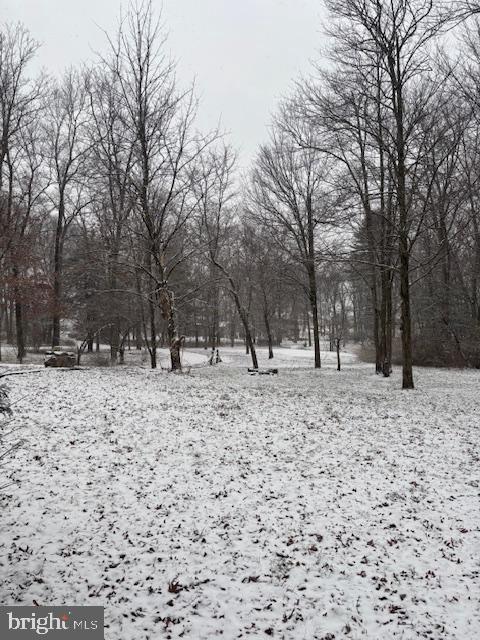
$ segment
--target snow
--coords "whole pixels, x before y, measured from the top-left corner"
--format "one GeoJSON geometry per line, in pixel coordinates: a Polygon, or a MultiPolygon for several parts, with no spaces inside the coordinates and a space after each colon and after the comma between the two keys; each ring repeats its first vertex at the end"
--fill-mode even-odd
{"type": "MultiPolygon", "coordinates": [[[[313,371],[311,350],[279,349],[271,364],[281,369],[278,377],[247,376],[248,357],[239,349],[224,349],[222,365],[194,368],[189,375],[175,375],[132,366],[64,371],[55,369],[8,378],[17,421],[28,444],[14,460],[20,482],[0,503],[0,599],[1,603],[104,605],[108,640],[240,638],[324,639],[477,639],[480,622],[480,511],[478,461],[478,394],[480,372],[417,369],[417,390],[401,392],[399,370],[388,380],[371,374],[371,365],[357,364],[352,354],[344,354],[344,371],[335,371],[335,354],[324,354],[324,369],[313,371]]],[[[196,363],[204,350],[193,350],[189,355],[196,363]]],[[[268,364],[265,351],[260,351],[260,365],[268,364]]]]}

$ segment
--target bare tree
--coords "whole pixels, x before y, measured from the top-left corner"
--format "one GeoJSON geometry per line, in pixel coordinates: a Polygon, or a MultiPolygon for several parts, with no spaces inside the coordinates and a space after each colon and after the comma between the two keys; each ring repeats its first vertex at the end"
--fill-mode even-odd
{"type": "Polygon", "coordinates": [[[32,122],[38,118],[40,83],[31,80],[28,75],[29,66],[39,46],[22,25],[6,25],[0,33],[0,171],[1,224],[0,265],[4,272],[11,268],[12,273],[18,360],[22,361],[25,355],[20,278],[20,261],[26,232],[33,202],[38,165],[33,158],[35,152],[25,141],[30,138],[32,122]]]}
{"type": "MultiPolygon", "coordinates": [[[[93,208],[99,231],[103,241],[103,254],[107,280],[106,285],[107,293],[101,293],[102,298],[108,300],[111,315],[109,327],[111,362],[116,362],[120,349],[120,338],[122,321],[120,313],[125,294],[119,291],[119,275],[124,268],[122,264],[126,258],[126,234],[130,232],[128,225],[134,206],[134,198],[131,192],[131,182],[134,163],[134,143],[125,122],[126,113],[122,101],[118,99],[120,88],[117,77],[109,71],[99,70],[91,76],[90,89],[91,128],[90,133],[92,144],[91,164],[93,199],[93,208]]],[[[105,323],[106,317],[101,322],[105,323]]]]}
{"type": "Polygon", "coordinates": [[[181,370],[180,349],[183,337],[178,335],[175,308],[175,296],[169,282],[175,271],[184,261],[187,253],[182,245],[187,224],[195,208],[195,202],[192,198],[192,172],[195,161],[216,135],[202,136],[193,130],[198,106],[192,86],[183,92],[177,86],[174,66],[166,52],[165,39],[159,18],[155,16],[150,2],[144,4],[131,6],[114,39],[110,39],[111,57],[103,61],[113,75],[118,89],[117,100],[121,102],[133,148],[133,166],[130,183],[141,225],[141,238],[144,248],[144,259],[138,266],[149,281],[153,296],[149,303],[152,367],[156,367],[155,324],[155,310],[159,309],[167,327],[172,370],[181,370]]]}
{"type": "Polygon", "coordinates": [[[316,235],[321,225],[329,224],[332,220],[325,198],[325,183],[327,172],[327,163],[324,156],[313,148],[299,148],[291,137],[283,131],[273,131],[270,144],[261,148],[252,174],[250,193],[252,216],[259,220],[267,233],[272,234],[272,238],[287,251],[292,259],[303,267],[307,280],[307,289],[313,325],[315,368],[320,368],[321,364],[319,323],[318,318],[317,283],[316,266],[319,258],[316,246],[316,235]]]}
{"type": "Polygon", "coordinates": [[[196,188],[198,195],[199,224],[200,228],[200,242],[206,249],[208,258],[211,263],[218,271],[226,284],[227,290],[234,303],[244,329],[246,346],[251,356],[253,368],[258,369],[258,361],[252,333],[248,308],[242,301],[241,290],[241,278],[236,278],[231,267],[234,262],[235,250],[241,237],[239,233],[239,221],[235,214],[236,209],[234,201],[233,174],[235,163],[235,156],[229,147],[225,147],[219,151],[211,151],[204,155],[197,169],[196,188]]]}
{"type": "Polygon", "coordinates": [[[391,123],[385,133],[389,135],[384,144],[391,161],[391,169],[394,182],[395,203],[398,213],[398,241],[403,367],[403,389],[414,388],[412,364],[412,323],[410,285],[410,260],[412,248],[412,230],[415,214],[410,177],[415,170],[417,157],[411,158],[411,149],[419,146],[415,139],[417,132],[416,123],[423,119],[436,93],[437,84],[419,84],[419,78],[428,68],[429,57],[428,45],[450,21],[451,14],[438,9],[432,0],[394,0],[386,5],[375,0],[328,0],[327,4],[334,20],[332,34],[336,41],[337,56],[344,54],[357,67],[376,77],[380,76],[382,102],[391,114],[391,123]]]}
{"type": "Polygon", "coordinates": [[[46,131],[48,146],[47,150],[51,174],[51,188],[49,192],[52,208],[56,216],[56,226],[53,245],[53,303],[52,326],[52,347],[60,345],[60,326],[63,300],[62,291],[64,263],[64,247],[67,234],[72,223],[77,217],[91,203],[87,187],[88,156],[92,145],[88,133],[89,114],[88,107],[88,73],[83,71],[69,70],[61,80],[53,83],[48,100],[46,131]]]}
{"type": "Polygon", "coordinates": [[[346,234],[343,248],[336,245],[334,258],[351,260],[358,274],[364,277],[370,289],[373,315],[373,339],[376,355],[376,371],[389,375],[391,363],[392,289],[394,271],[395,209],[392,194],[391,162],[386,151],[385,139],[387,135],[388,115],[382,102],[382,85],[381,70],[377,67],[367,71],[358,65],[354,53],[350,58],[332,51],[333,71],[316,67],[316,78],[299,83],[297,93],[282,105],[282,112],[295,115],[279,119],[279,125],[287,130],[301,148],[313,147],[331,158],[336,164],[335,178],[338,206],[351,213],[342,219],[344,229],[351,225],[356,246],[347,251],[348,239],[346,234]]]}

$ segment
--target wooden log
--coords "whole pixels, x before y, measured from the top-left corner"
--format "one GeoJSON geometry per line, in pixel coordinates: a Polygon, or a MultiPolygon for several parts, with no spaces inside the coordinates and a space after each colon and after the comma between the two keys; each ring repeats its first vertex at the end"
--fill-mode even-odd
{"type": "Polygon", "coordinates": [[[258,369],[252,368],[248,368],[248,373],[251,375],[278,375],[278,368],[258,369]]]}

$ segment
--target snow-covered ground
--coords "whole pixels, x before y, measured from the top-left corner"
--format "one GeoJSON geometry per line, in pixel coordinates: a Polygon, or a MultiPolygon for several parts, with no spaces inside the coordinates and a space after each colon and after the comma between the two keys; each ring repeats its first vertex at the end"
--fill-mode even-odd
{"type": "Polygon", "coordinates": [[[416,370],[417,391],[401,392],[398,370],[389,381],[372,374],[370,365],[355,364],[353,356],[344,353],[345,370],[336,373],[334,354],[324,354],[325,369],[311,370],[311,351],[280,349],[270,364],[261,350],[261,362],[281,368],[277,377],[247,375],[248,358],[240,349],[224,349],[220,366],[193,368],[188,376],[133,367],[46,371],[8,378],[17,423],[28,443],[14,461],[20,482],[0,504],[0,603],[105,605],[107,640],[250,638],[314,639],[365,638],[372,640],[416,638],[474,640],[480,636],[480,595],[479,404],[480,372],[416,370]]]}

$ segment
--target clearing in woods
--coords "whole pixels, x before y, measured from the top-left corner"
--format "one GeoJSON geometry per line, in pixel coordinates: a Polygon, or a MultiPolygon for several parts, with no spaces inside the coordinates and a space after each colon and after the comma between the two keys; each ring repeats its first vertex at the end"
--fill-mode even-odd
{"type": "MultiPolygon", "coordinates": [[[[478,410],[479,371],[417,370],[417,391],[400,392],[399,370],[387,381],[347,355],[342,373],[336,373],[334,353],[325,358],[326,367],[313,372],[310,352],[279,350],[274,360],[279,376],[248,376],[246,356],[239,350],[224,349],[222,365],[193,369],[190,375],[177,376],[133,367],[71,371],[54,370],[8,378],[16,419],[27,444],[14,461],[20,483],[1,504],[0,541],[0,601],[19,604],[104,604],[107,640],[139,640],[150,638],[274,637],[294,640],[319,638],[439,638],[474,640],[480,628],[478,410]]],[[[261,365],[270,365],[260,350],[261,365]]]]}

